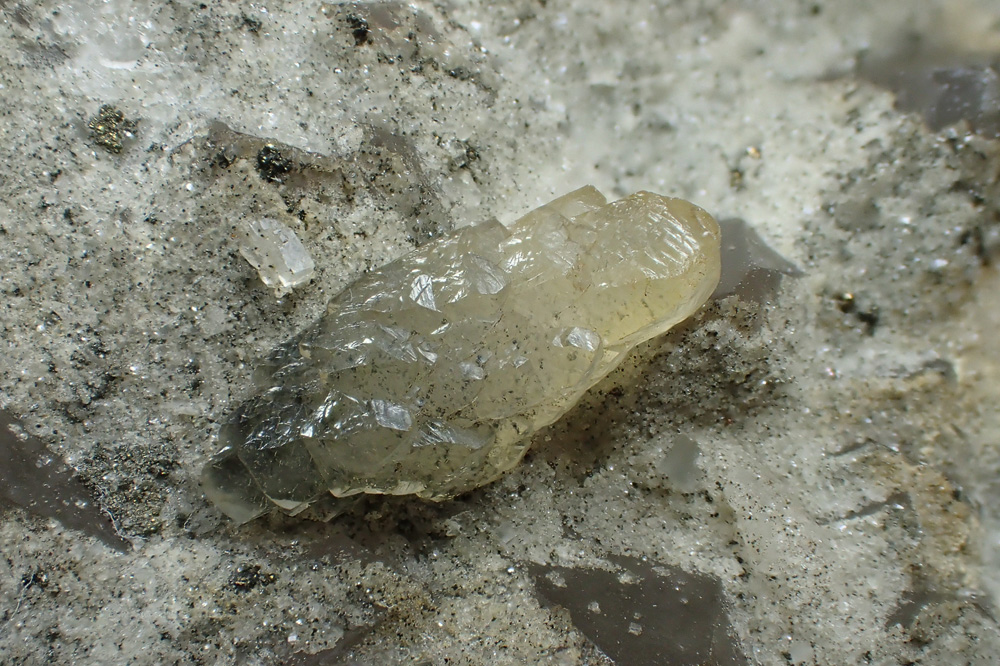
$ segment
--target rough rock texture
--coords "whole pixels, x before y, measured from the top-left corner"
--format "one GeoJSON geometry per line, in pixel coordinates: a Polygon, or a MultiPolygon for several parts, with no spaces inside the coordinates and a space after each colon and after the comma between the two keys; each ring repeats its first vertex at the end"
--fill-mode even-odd
{"type": "Polygon", "coordinates": [[[0,472],[11,505],[0,516],[0,659],[6,664],[583,664],[636,663],[643,647],[687,638],[652,609],[683,606],[712,629],[712,638],[666,654],[761,664],[996,664],[1000,658],[997,612],[1000,518],[999,336],[1000,158],[990,131],[991,69],[1000,50],[995,1],[980,0],[608,2],[604,0],[513,0],[504,3],[156,2],[0,2],[0,347],[0,409],[18,424],[18,455],[38,457],[0,472]],[[537,435],[524,461],[494,483],[445,502],[367,497],[331,523],[276,516],[237,527],[205,499],[197,478],[228,415],[254,393],[253,368],[268,351],[307,327],[346,284],[459,226],[501,215],[503,223],[588,182],[615,199],[644,189],[697,202],[719,220],[740,219],[801,275],[745,240],[722,239],[762,264],[687,322],[639,348],[562,419],[537,435]],[[315,278],[279,301],[239,252],[238,228],[267,217],[293,231],[315,262],[315,278]],[[894,78],[867,77],[865,64],[934,36],[929,55],[974,52],[928,64],[958,76],[894,78]],[[933,103],[917,114],[897,102],[896,91],[933,103]],[[107,535],[108,523],[134,546],[126,553],[107,535]],[[49,510],[65,500],[89,505],[77,511],[49,510]],[[23,490],[59,497],[34,502],[23,490]],[[669,595],[659,607],[645,592],[669,595]]]}
{"type": "Polygon", "coordinates": [[[642,191],[611,204],[589,185],[558,198],[517,220],[509,229],[494,220],[445,235],[355,281],[331,300],[323,317],[270,356],[259,394],[240,407],[219,435],[225,448],[205,470],[206,492],[224,512],[242,523],[276,506],[295,515],[326,492],[340,499],[361,493],[410,495],[442,501],[491,482],[521,460],[533,434],[562,417],[587,390],[618,366],[635,346],[662,334],[700,308],[716,288],[720,274],[720,229],[710,214],[687,202],[642,191]]]}

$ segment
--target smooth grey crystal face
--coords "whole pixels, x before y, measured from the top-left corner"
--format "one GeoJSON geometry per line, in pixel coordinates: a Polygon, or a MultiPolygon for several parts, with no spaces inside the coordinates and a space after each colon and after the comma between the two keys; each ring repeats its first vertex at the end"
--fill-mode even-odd
{"type": "Polygon", "coordinates": [[[490,482],[521,460],[532,435],[567,412],[589,388],[613,369],[634,346],[664,332],[697,311],[720,280],[720,232],[713,217],[689,202],[642,191],[611,204],[593,187],[583,187],[527,214],[508,228],[495,221],[463,229],[433,241],[351,284],[329,303],[326,314],[309,329],[271,354],[260,393],[242,405],[219,433],[224,448],[204,470],[206,493],[226,513],[241,523],[275,507],[294,514],[325,493],[345,497],[361,493],[408,494],[439,501],[490,482]]]}

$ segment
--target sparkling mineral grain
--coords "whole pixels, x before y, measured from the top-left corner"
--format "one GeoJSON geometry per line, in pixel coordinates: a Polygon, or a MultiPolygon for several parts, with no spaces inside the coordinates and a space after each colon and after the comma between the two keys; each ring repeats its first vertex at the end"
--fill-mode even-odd
{"type": "Polygon", "coordinates": [[[280,297],[291,291],[293,287],[306,283],[314,276],[314,262],[294,231],[278,221],[270,218],[263,218],[246,222],[237,228],[237,236],[240,253],[257,269],[264,284],[274,289],[276,296],[280,297]]]}
{"type": "Polygon", "coordinates": [[[664,332],[699,309],[720,280],[720,232],[715,220],[703,210],[688,202],[642,191],[611,204],[593,187],[583,187],[531,212],[507,228],[495,221],[463,229],[433,241],[353,283],[330,302],[326,314],[310,328],[274,352],[264,366],[261,392],[238,408],[219,434],[223,448],[203,472],[206,492],[222,511],[241,523],[276,507],[294,515],[323,494],[345,497],[361,493],[413,495],[438,501],[491,482],[521,460],[534,432],[556,421],[592,386],[614,368],[634,346],[664,332]]]}

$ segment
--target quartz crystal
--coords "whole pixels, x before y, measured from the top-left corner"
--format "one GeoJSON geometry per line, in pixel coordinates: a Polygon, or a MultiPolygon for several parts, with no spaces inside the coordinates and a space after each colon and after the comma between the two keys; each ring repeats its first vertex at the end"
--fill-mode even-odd
{"type": "Polygon", "coordinates": [[[275,219],[263,218],[247,222],[238,229],[239,251],[258,271],[262,280],[266,286],[274,288],[276,295],[280,297],[288,293],[294,287],[307,282],[312,278],[314,271],[314,262],[294,231],[275,219]]]}
{"type": "Polygon", "coordinates": [[[457,230],[357,280],[332,299],[323,318],[273,353],[261,369],[261,392],[239,407],[220,433],[223,450],[205,467],[204,482],[209,497],[226,513],[242,523],[274,507],[295,514],[326,492],[343,498],[361,493],[412,495],[438,501],[493,481],[522,458],[533,434],[568,411],[589,388],[613,369],[635,345],[660,334],[691,315],[708,299],[720,277],[720,232],[713,217],[689,202],[642,191],[611,204],[593,187],[583,187],[531,212],[507,228],[495,221],[457,230]]]}

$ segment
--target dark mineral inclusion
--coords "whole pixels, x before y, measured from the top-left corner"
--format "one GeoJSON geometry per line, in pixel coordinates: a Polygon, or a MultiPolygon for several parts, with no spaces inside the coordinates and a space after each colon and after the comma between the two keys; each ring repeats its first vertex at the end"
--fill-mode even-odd
{"type": "Polygon", "coordinates": [[[693,314],[714,291],[720,272],[720,232],[715,220],[698,206],[644,191],[610,204],[596,189],[586,186],[533,211],[508,228],[494,221],[446,235],[354,282],[329,303],[326,314],[309,329],[273,353],[262,371],[266,377],[258,395],[239,407],[220,433],[223,450],[205,467],[204,483],[208,496],[230,517],[242,523],[275,507],[294,515],[325,494],[346,497],[362,493],[405,495],[440,501],[494,480],[522,459],[532,433],[558,419],[592,386],[614,368],[634,346],[661,333],[693,314]]]}

